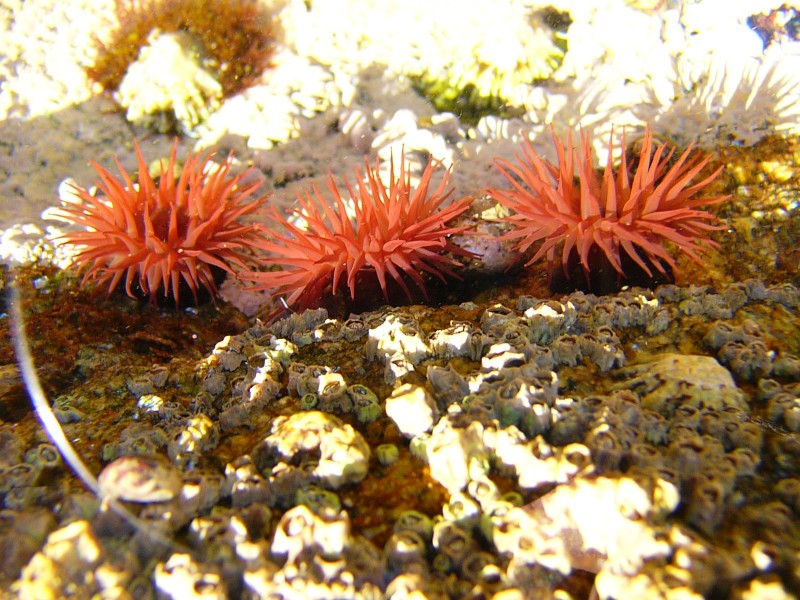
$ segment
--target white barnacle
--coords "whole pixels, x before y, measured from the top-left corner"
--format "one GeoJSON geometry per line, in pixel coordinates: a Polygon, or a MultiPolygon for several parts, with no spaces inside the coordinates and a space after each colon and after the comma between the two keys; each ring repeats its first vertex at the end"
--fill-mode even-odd
{"type": "Polygon", "coordinates": [[[411,384],[404,384],[394,389],[392,393],[386,400],[385,409],[387,414],[395,423],[400,432],[407,437],[414,437],[430,431],[433,426],[436,413],[434,400],[425,388],[411,384]]]}
{"type": "Polygon", "coordinates": [[[371,360],[379,360],[385,364],[390,362],[393,356],[400,355],[412,364],[416,364],[430,356],[432,352],[430,347],[423,338],[415,323],[397,316],[389,314],[381,324],[369,330],[368,340],[365,347],[367,357],[371,360]]]}
{"type": "Polygon", "coordinates": [[[316,454],[318,458],[304,466],[325,486],[337,489],[344,485],[361,481],[368,472],[370,453],[369,445],[360,433],[331,414],[310,410],[275,419],[270,435],[263,442],[265,449],[277,463],[276,468],[286,464],[292,464],[299,459],[307,460],[309,455],[316,454]]]}
{"type": "Polygon", "coordinates": [[[481,367],[484,372],[488,372],[498,370],[502,370],[510,367],[519,366],[526,361],[524,353],[515,351],[510,344],[504,342],[497,344],[493,344],[481,360],[481,367]]]}
{"type": "Polygon", "coordinates": [[[183,465],[203,452],[214,448],[219,442],[219,427],[206,415],[201,413],[190,417],[173,435],[168,445],[168,452],[170,459],[181,465],[183,465]]]}

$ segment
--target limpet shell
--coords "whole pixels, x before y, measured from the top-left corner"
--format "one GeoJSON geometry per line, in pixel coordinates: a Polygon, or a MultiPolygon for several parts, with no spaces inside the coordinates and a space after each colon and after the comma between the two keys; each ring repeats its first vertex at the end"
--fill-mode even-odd
{"type": "Polygon", "coordinates": [[[166,502],[175,498],[182,488],[182,481],[180,472],[169,462],[157,456],[128,456],[116,459],[107,465],[98,477],[98,485],[102,496],[130,502],[143,503],[155,503],[166,502]]]}

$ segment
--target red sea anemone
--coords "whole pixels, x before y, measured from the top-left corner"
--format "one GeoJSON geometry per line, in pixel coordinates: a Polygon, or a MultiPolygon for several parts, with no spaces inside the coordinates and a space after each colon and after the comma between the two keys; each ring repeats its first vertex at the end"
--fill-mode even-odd
{"type": "Polygon", "coordinates": [[[138,145],[134,142],[139,174],[138,185],[134,183],[116,158],[121,180],[97,163],[92,163],[101,178],[96,184],[102,195],[97,197],[83,188],[74,187],[75,196],[65,202],[56,214],[70,222],[85,226],[87,230],[63,235],[60,241],[78,248],[73,263],[86,269],[82,284],[92,279],[107,285],[109,295],[124,277],[126,294],[136,298],[135,291],[155,302],[159,291],[179,302],[179,291],[182,281],[189,287],[197,303],[197,291],[201,286],[213,295],[217,292],[214,269],[232,273],[232,266],[244,268],[250,261],[248,250],[263,235],[256,226],[241,223],[240,218],[256,211],[260,205],[259,200],[247,202],[262,182],[239,185],[246,172],[229,178],[232,156],[217,168],[212,165],[210,155],[203,158],[190,153],[176,182],[175,174],[177,143],[176,139],[168,162],[157,183],[151,177],[138,145]]]}
{"type": "Polygon", "coordinates": [[[710,231],[723,229],[713,215],[696,207],[720,202],[729,197],[694,198],[717,177],[721,168],[696,184],[691,182],[708,163],[709,157],[691,156],[691,146],[671,165],[674,149],[665,153],[665,145],[658,145],[653,152],[652,132],[647,128],[644,135],[638,165],[631,180],[623,135],[621,165],[615,178],[612,167],[612,142],[602,179],[594,169],[588,136],[582,132],[580,157],[573,152],[571,132],[567,138],[568,153],[553,134],[559,165],[553,165],[537,156],[527,140],[522,144],[523,156],[516,155],[517,166],[498,158],[496,165],[511,185],[511,189],[489,189],[488,194],[513,214],[502,220],[513,228],[504,238],[518,241],[514,248],[524,254],[536,242],[542,242],[526,266],[546,255],[552,277],[558,247],[561,246],[561,262],[565,277],[570,280],[570,263],[580,261],[587,283],[591,282],[590,266],[595,259],[610,264],[619,277],[624,275],[622,267],[639,269],[653,278],[652,266],[669,280],[676,266],[675,260],[663,246],[668,241],[698,264],[702,264],[698,251],[718,245],[708,238],[710,231]],[[574,178],[576,161],[579,179],[574,178]]]}
{"type": "Polygon", "coordinates": [[[272,255],[262,259],[262,264],[280,266],[281,270],[253,273],[249,277],[258,283],[255,289],[268,289],[288,295],[287,304],[300,308],[319,307],[326,293],[335,294],[344,286],[349,290],[351,300],[356,299],[357,277],[360,285],[370,278],[376,279],[388,303],[390,294],[387,284],[397,283],[410,301],[413,297],[406,281],[411,280],[427,299],[423,272],[445,281],[445,275],[458,278],[450,269],[459,263],[442,253],[469,254],[447,241],[447,236],[464,232],[466,226],[450,227],[445,224],[467,209],[471,200],[466,197],[442,207],[452,190],[445,192],[450,172],[446,170],[439,185],[429,194],[432,175],[441,162],[429,161],[416,188],[412,189],[410,176],[402,155],[399,176],[395,177],[394,164],[392,159],[390,186],[386,188],[379,174],[379,161],[372,169],[365,158],[366,181],[356,168],[357,189],[344,180],[352,202],[353,219],[348,214],[348,208],[331,175],[327,181],[334,203],[324,199],[315,186],[299,198],[299,207],[290,212],[296,216],[292,223],[274,209],[269,217],[287,231],[288,235],[270,233],[273,240],[257,244],[272,255]]]}

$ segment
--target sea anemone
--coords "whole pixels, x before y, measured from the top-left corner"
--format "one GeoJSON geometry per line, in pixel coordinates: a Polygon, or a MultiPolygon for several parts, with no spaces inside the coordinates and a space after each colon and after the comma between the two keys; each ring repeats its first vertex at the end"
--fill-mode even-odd
{"type": "Polygon", "coordinates": [[[190,152],[177,182],[175,174],[177,146],[176,138],[167,165],[161,165],[161,175],[157,183],[150,175],[138,144],[134,142],[139,171],[138,184],[134,183],[116,158],[120,179],[97,163],[91,163],[100,176],[97,186],[103,196],[97,197],[85,189],[75,186],[73,195],[53,214],[72,223],[85,226],[87,230],[63,235],[59,241],[77,247],[73,263],[86,269],[81,285],[91,280],[107,285],[109,295],[124,277],[126,293],[133,298],[144,294],[154,303],[160,290],[165,298],[171,295],[177,306],[182,281],[191,291],[197,304],[200,286],[214,296],[216,292],[215,271],[233,273],[233,267],[244,268],[251,262],[250,249],[263,235],[257,226],[242,224],[241,219],[259,209],[261,198],[248,202],[262,181],[240,185],[249,170],[234,177],[229,176],[232,163],[232,155],[219,167],[213,169],[210,154],[204,158],[190,152]]]}
{"type": "Polygon", "coordinates": [[[459,278],[450,268],[460,265],[448,252],[458,255],[470,254],[447,241],[447,236],[465,232],[466,226],[447,226],[448,222],[468,208],[471,199],[466,197],[442,207],[453,190],[446,191],[450,171],[446,170],[437,188],[429,193],[432,176],[440,161],[429,161],[416,188],[412,189],[411,176],[405,166],[405,156],[401,155],[399,176],[395,176],[394,161],[390,162],[391,179],[388,191],[381,178],[377,158],[373,169],[365,158],[366,181],[356,167],[356,190],[345,178],[345,186],[352,202],[353,221],[332,175],[326,182],[334,203],[323,198],[316,186],[298,198],[299,207],[291,210],[294,217],[291,221],[273,209],[269,217],[284,228],[289,234],[271,233],[272,241],[260,242],[259,247],[272,255],[262,259],[264,265],[280,266],[281,270],[251,273],[248,278],[258,283],[253,289],[268,289],[288,296],[287,304],[300,308],[319,307],[327,294],[335,295],[343,286],[349,290],[351,302],[356,299],[357,288],[376,278],[386,302],[390,299],[390,284],[396,284],[411,302],[413,297],[406,280],[411,280],[427,299],[423,272],[445,281],[445,276],[459,278]]]}
{"type": "Polygon", "coordinates": [[[526,267],[546,255],[552,280],[557,248],[561,246],[561,262],[565,278],[571,280],[571,262],[580,261],[588,287],[592,287],[591,271],[597,260],[611,265],[618,278],[625,275],[622,268],[637,268],[653,278],[652,266],[670,281],[677,262],[664,247],[664,242],[670,242],[696,263],[703,264],[698,252],[707,247],[718,247],[716,243],[708,238],[709,232],[724,228],[713,215],[696,207],[720,202],[729,197],[695,198],[696,194],[708,186],[721,171],[721,167],[699,182],[692,184],[692,180],[705,168],[710,158],[692,154],[692,145],[672,164],[674,148],[666,152],[666,145],[660,144],[653,150],[652,132],[647,128],[644,134],[638,165],[631,180],[623,135],[621,145],[621,165],[615,177],[612,166],[613,143],[610,139],[606,168],[601,179],[594,169],[588,136],[582,130],[580,157],[572,149],[572,134],[567,134],[567,151],[553,133],[558,159],[557,167],[536,155],[527,139],[522,145],[523,156],[516,155],[517,166],[498,158],[495,164],[511,185],[510,189],[489,189],[489,195],[513,214],[501,219],[513,228],[504,237],[509,240],[518,240],[514,248],[522,254],[538,242],[542,242],[526,267]],[[579,181],[574,180],[576,161],[579,181]]]}

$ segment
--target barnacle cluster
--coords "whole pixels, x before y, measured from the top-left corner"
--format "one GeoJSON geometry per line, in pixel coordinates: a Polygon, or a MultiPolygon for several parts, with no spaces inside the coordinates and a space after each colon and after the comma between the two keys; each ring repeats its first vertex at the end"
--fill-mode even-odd
{"type": "MultiPolygon", "coordinates": [[[[790,591],[800,555],[792,522],[800,504],[798,381],[800,347],[778,345],[771,324],[754,315],[795,311],[800,304],[798,288],[752,280],[719,288],[662,286],[655,290],[631,289],[609,297],[578,292],[548,301],[523,295],[512,303],[463,304],[440,314],[426,307],[393,308],[333,320],[324,309],[308,311],[225,338],[199,364],[141,369],[129,374],[127,389],[136,399],[136,416],[103,451],[103,485],[110,495],[138,508],[138,516],[183,544],[155,557],[152,570],[139,558],[104,548],[114,520],[102,508],[92,522],[78,520],[64,531],[52,520],[42,523],[37,541],[27,538],[18,564],[27,564],[14,586],[21,594],[58,581],[97,593],[108,580],[98,575],[112,569],[122,574],[115,584],[176,597],[197,584],[220,595],[239,589],[251,597],[302,590],[305,595],[348,597],[418,593],[432,595],[550,594],[575,588],[578,569],[593,572],[599,597],[623,597],[627,594],[704,596],[719,588],[732,594],[767,586],[790,591]],[[88,559],[55,554],[55,543],[100,549],[88,559]],[[35,573],[59,575],[45,584],[35,573]]],[[[46,481],[64,473],[48,445],[30,446],[7,427],[0,434],[7,461],[3,503],[33,521],[33,508],[60,496],[46,481]]],[[[76,417],[70,427],[91,427],[91,414],[76,417]]],[[[98,506],[69,509],[92,515],[98,506]]]]}
{"type": "Polygon", "coordinates": [[[141,2],[129,0],[115,0],[118,26],[107,38],[99,38],[97,57],[86,73],[106,90],[113,93],[131,121],[153,126],[163,132],[177,128],[190,131],[219,105],[220,100],[243,89],[255,81],[269,64],[274,44],[274,25],[272,17],[261,3],[253,0],[220,1],[148,0],[141,2]]]}

